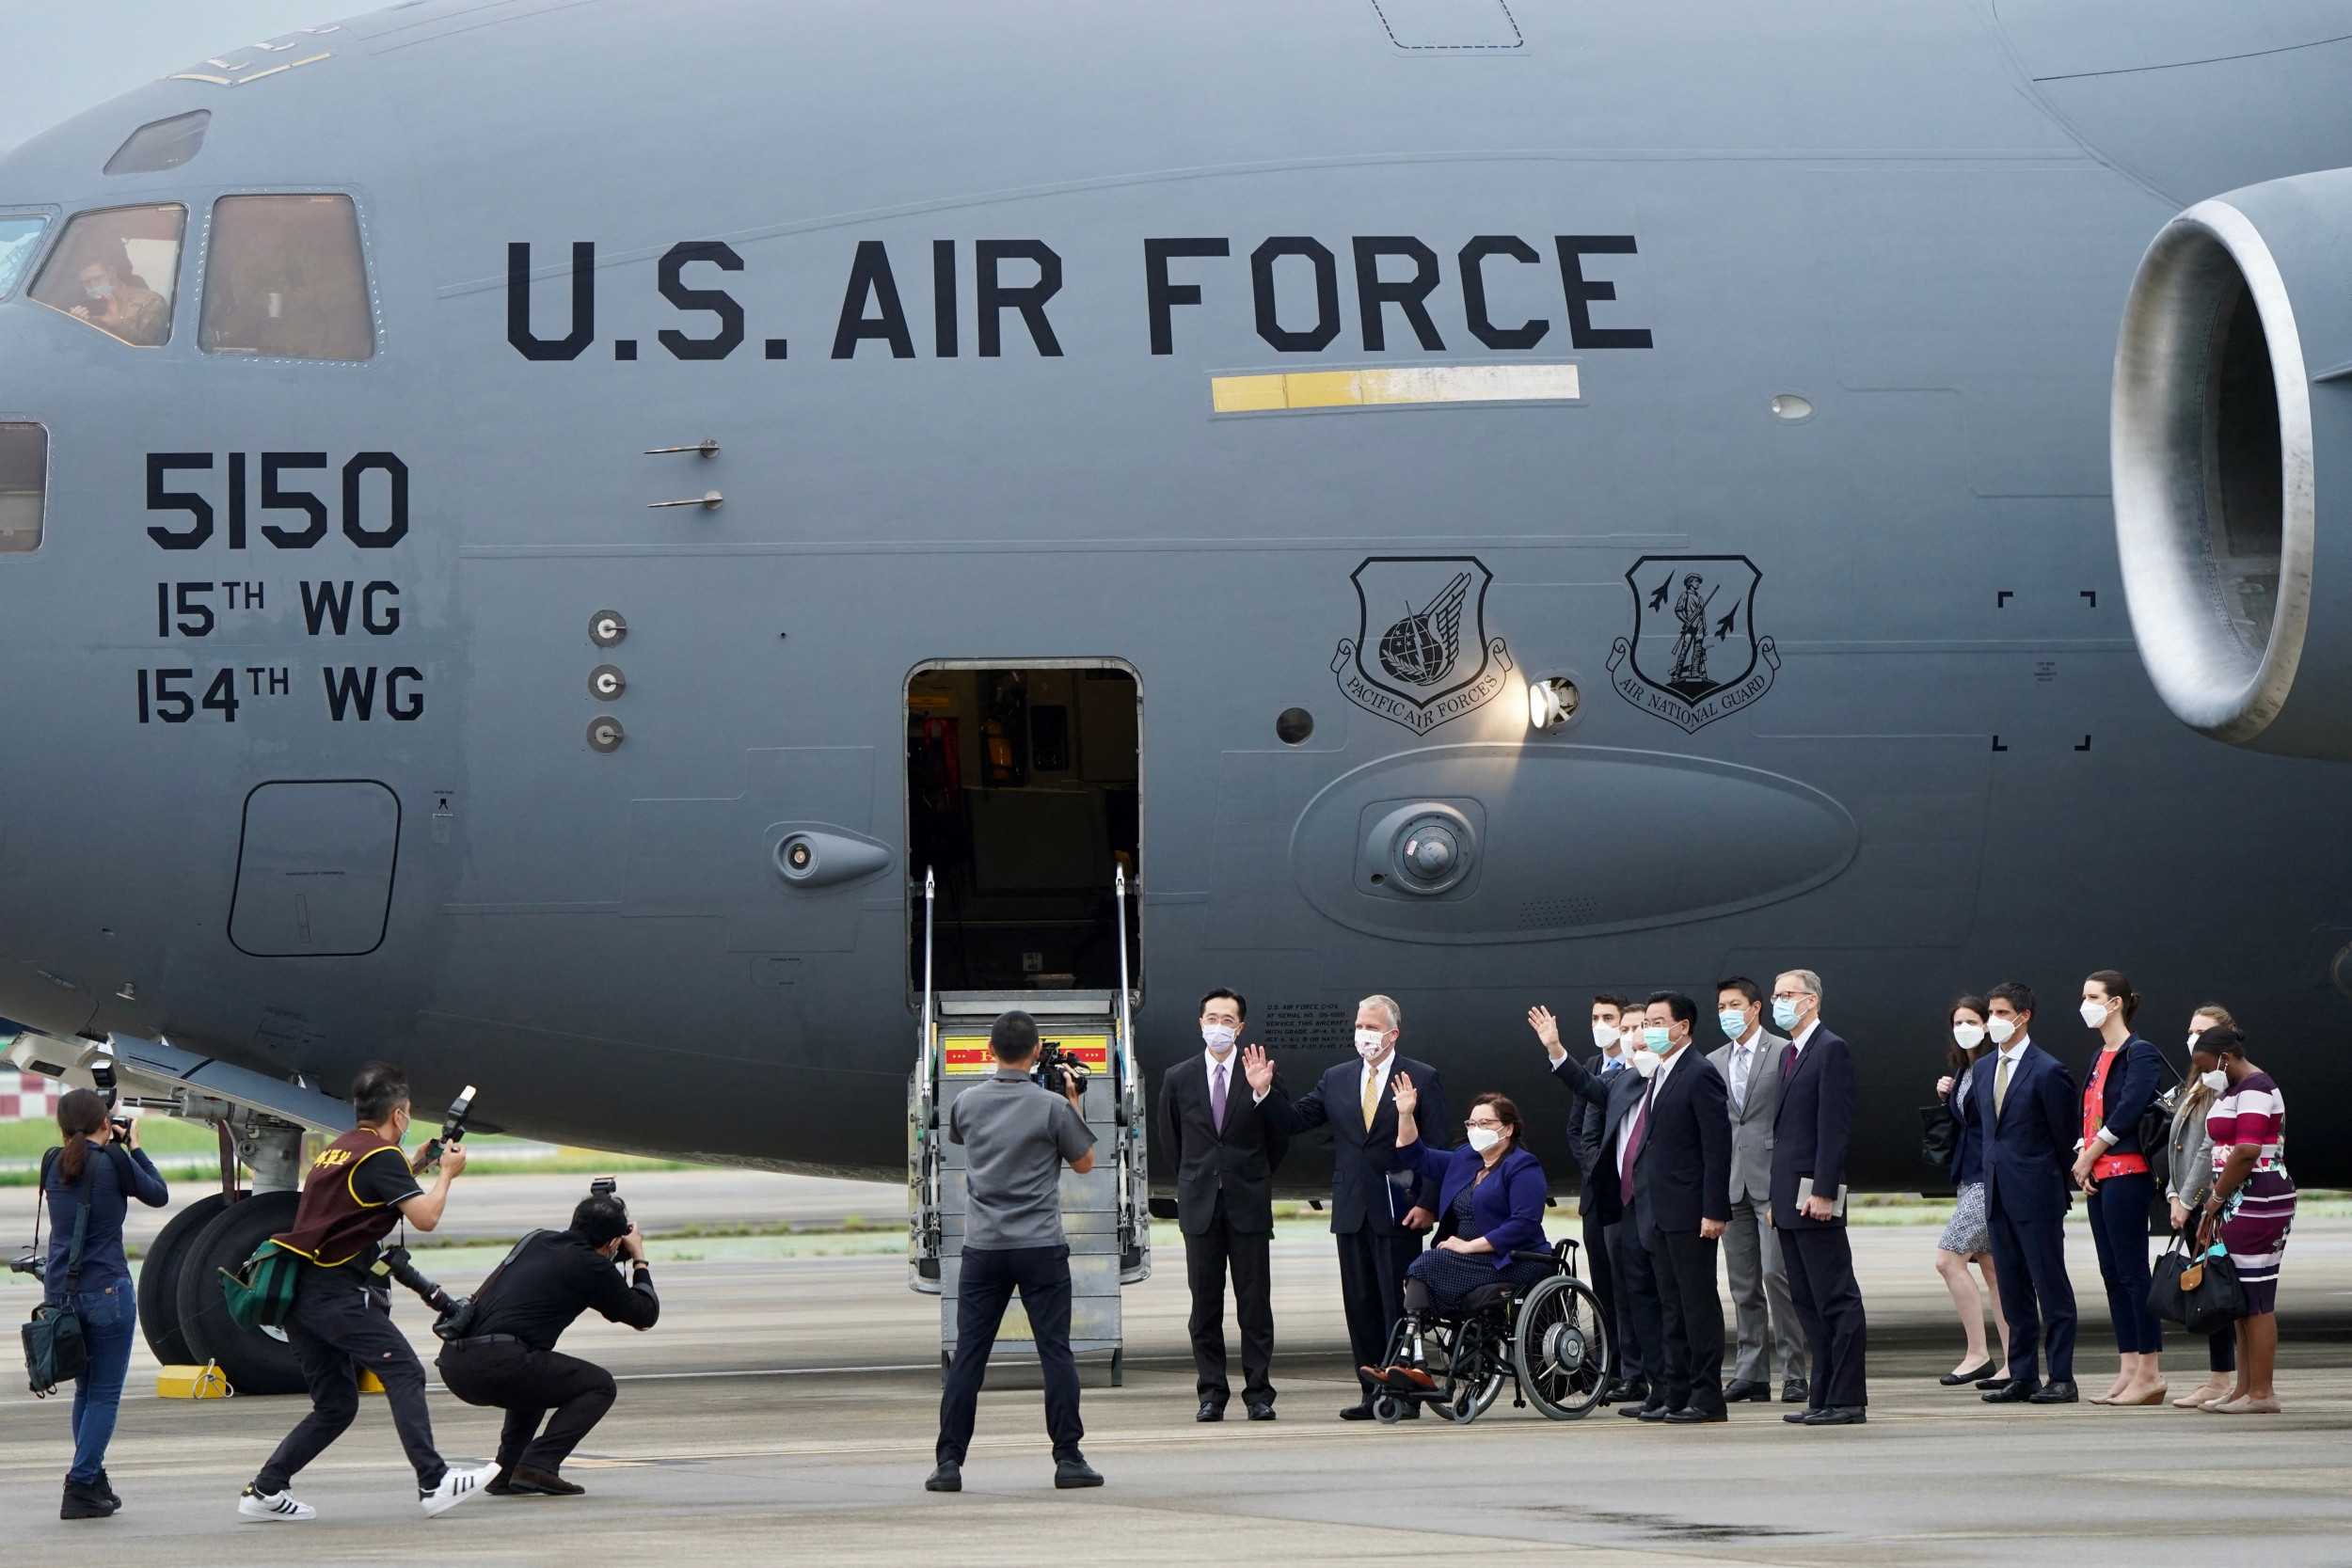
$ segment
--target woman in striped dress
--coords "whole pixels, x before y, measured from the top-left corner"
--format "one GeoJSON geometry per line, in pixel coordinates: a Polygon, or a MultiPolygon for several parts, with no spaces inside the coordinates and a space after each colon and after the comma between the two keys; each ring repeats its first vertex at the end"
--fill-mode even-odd
{"type": "Polygon", "coordinates": [[[2218,1092],[2206,1124],[2213,1142],[2214,1183],[2202,1208],[2198,1245],[2209,1246],[2217,1231],[2235,1268],[2245,1292],[2247,1314],[2236,1323],[2237,1381],[2231,1398],[2203,1405],[2211,1414],[2276,1414],[2280,1408],[2273,1385],[2277,1340],[2276,1292],[2281,1256],[2295,1211],[2295,1189],[2283,1163],[2283,1099],[2274,1079],[2245,1057],[2243,1036],[2227,1026],[2209,1029],[2200,1036],[2191,1056],[2205,1084],[2218,1092]]]}

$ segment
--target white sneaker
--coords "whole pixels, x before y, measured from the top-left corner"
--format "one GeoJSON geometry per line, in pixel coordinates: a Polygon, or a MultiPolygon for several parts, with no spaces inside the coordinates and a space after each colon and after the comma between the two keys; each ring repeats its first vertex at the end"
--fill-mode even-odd
{"type": "Polygon", "coordinates": [[[450,1467],[438,1486],[430,1492],[421,1492],[421,1505],[427,1517],[437,1515],[480,1492],[497,1475],[498,1465],[491,1464],[470,1468],[450,1467]]]}
{"type": "Polygon", "coordinates": [[[314,1509],[293,1498],[289,1493],[264,1494],[248,1485],[240,1496],[237,1510],[240,1516],[255,1520],[294,1522],[313,1519],[317,1516],[314,1509]]]}

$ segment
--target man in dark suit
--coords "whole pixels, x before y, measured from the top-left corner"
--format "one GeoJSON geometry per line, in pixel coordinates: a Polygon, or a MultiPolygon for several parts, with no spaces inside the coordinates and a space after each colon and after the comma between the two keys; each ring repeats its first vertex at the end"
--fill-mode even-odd
{"type": "Polygon", "coordinates": [[[1617,1164],[1635,1233],[1648,1252],[1663,1314],[1663,1395],[1644,1407],[1641,1419],[1680,1424],[1726,1420],[1722,1378],[1725,1329],[1716,1284],[1719,1242],[1728,1223],[1731,1133],[1724,1081],[1712,1063],[1692,1046],[1699,1015],[1693,998],[1663,990],[1650,998],[1644,1025],[1644,1051],[1634,1058],[1634,1069],[1647,1077],[1646,1094],[1619,1138],[1617,1164]],[[1656,1067],[1645,1069],[1643,1056],[1654,1058],[1656,1067]]]}
{"type": "MultiPolygon", "coordinates": [[[[1619,1330],[1613,1258],[1615,1225],[1604,1222],[1594,1188],[1600,1163],[1605,1108],[1577,1100],[1572,1101],[1566,1130],[1571,1154],[1578,1165],[1583,1271],[1610,1330],[1606,1371],[1611,1386],[1603,1392],[1606,1400],[1647,1398],[1646,1383],[1636,1395],[1625,1382],[1625,1335],[1619,1330]]],[[[1601,992],[1593,997],[1590,1012],[1591,1036],[1597,1052],[1583,1063],[1588,1073],[1602,1075],[1627,1070],[1623,1039],[1629,999],[1617,992],[1601,992]]],[[[1643,1365],[1637,1353],[1635,1366],[1643,1365]]]]}
{"type": "MultiPolygon", "coordinates": [[[[1610,1324],[1621,1349],[1620,1377],[1605,1395],[1628,1417],[1666,1411],[1661,1325],[1663,1311],[1649,1254],[1627,1218],[1624,1185],[1616,1159],[1630,1115],[1645,1097],[1647,1081],[1629,1066],[1636,1053],[1632,1045],[1621,1045],[1617,1066],[1598,1057],[1593,1069],[1577,1062],[1560,1041],[1557,1021],[1546,1006],[1531,1007],[1528,1020],[1550,1055],[1553,1073],[1587,1114],[1586,1130],[1595,1147],[1595,1168],[1579,1199],[1602,1230],[1617,1304],[1610,1324]]],[[[1625,1020],[1637,1025],[1641,1015],[1629,1010],[1625,1020]]]]}
{"type": "MultiPolygon", "coordinates": [[[[1203,997],[1199,1020],[1204,1051],[1177,1062],[1162,1078],[1159,1125],[1177,1164],[1177,1201],[1192,1302],[1189,1330],[1198,1376],[1199,1421],[1220,1420],[1230,1397],[1224,1323],[1225,1280],[1230,1269],[1241,1335],[1246,1404],[1249,1420],[1274,1420],[1275,1391],[1269,1378],[1274,1329],[1270,1301],[1271,1177],[1288,1141],[1248,1087],[1237,1040],[1246,1018],[1246,1000],[1221,988],[1203,997]]],[[[1249,1052],[1262,1060],[1265,1053],[1254,1044],[1249,1052]]]]}
{"type": "Polygon", "coordinates": [[[1774,1069],[1780,1077],[1771,1171],[1771,1210],[1795,1308],[1812,1349],[1812,1373],[1807,1405],[1783,1418],[1801,1425],[1861,1424],[1867,1420],[1867,1318],[1853,1270],[1846,1224],[1844,1166],[1851,1137],[1856,1081],[1851,1047],[1820,1023],[1821,980],[1816,973],[1800,969],[1777,975],[1772,1000],[1774,1023],[1788,1034],[1788,1042],[1774,1069]]]}
{"type": "Polygon", "coordinates": [[[2009,1326],[2010,1359],[2005,1377],[1978,1384],[1987,1402],[2052,1404],[2077,1402],[2072,1364],[2076,1329],[2075,1299],[2065,1264],[2063,1220],[2072,1201],[2072,1167],[2080,1104],[2071,1074],[2057,1059],[2031,1043],[2028,1031],[2035,1000],[2028,987],[2012,981],[1991,990],[1986,1031],[1996,1047],[1972,1068],[1971,1101],[1987,1109],[1985,1179],[1988,1222],[2003,1311],[2009,1326]],[[2037,1356],[2045,1338],[2048,1384],[2037,1381],[2037,1356]]]}
{"type": "MultiPolygon", "coordinates": [[[[1331,1130],[1334,1162],[1331,1230],[1335,1234],[1347,1323],[1364,1397],[1340,1414],[1350,1420],[1371,1419],[1375,1380],[1367,1369],[1382,1367],[1392,1332],[1403,1314],[1402,1280],[1435,1219],[1437,1182],[1403,1172],[1395,1158],[1394,1075],[1406,1072],[1419,1092],[1418,1122],[1431,1144],[1451,1125],[1436,1069],[1398,1054],[1402,1010],[1392,999],[1376,994],[1360,1002],[1354,1036],[1359,1061],[1334,1066],[1295,1103],[1287,1098],[1260,1056],[1245,1064],[1251,1089],[1275,1125],[1291,1135],[1327,1124],[1331,1130]]],[[[1418,1402],[1406,1407],[1407,1418],[1419,1417],[1418,1402]]]]}

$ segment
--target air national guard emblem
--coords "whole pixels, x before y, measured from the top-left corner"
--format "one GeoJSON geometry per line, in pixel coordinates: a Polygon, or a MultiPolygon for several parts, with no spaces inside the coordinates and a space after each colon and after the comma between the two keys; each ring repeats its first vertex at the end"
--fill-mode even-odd
{"type": "Polygon", "coordinates": [[[1352,576],[1359,602],[1359,634],[1340,641],[1331,667],[1345,696],[1367,710],[1421,734],[1482,706],[1501,690],[1512,663],[1502,638],[1487,639],[1483,624],[1483,602],[1492,574],[1474,557],[1377,557],[1365,560],[1352,576]]]}
{"type": "Polygon", "coordinates": [[[1607,667],[1616,692],[1629,703],[1691,733],[1756,701],[1770,689],[1780,662],[1772,638],[1756,638],[1753,627],[1754,599],[1761,575],[1745,556],[1645,556],[1626,575],[1636,606],[1633,636],[1614,641],[1607,667]]]}

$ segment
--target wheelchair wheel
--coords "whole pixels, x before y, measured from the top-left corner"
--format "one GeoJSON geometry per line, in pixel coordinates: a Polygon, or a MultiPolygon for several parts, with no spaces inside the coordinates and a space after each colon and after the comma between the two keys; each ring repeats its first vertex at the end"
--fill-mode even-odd
{"type": "Polygon", "coordinates": [[[1398,1396],[1387,1393],[1381,1393],[1375,1396],[1372,1404],[1374,1418],[1381,1425],[1394,1425],[1402,1419],[1406,1402],[1398,1396]]]}
{"type": "Polygon", "coordinates": [[[1431,1410],[1439,1418],[1456,1424],[1469,1424],[1493,1405],[1508,1377],[1509,1349],[1486,1317],[1474,1317],[1455,1326],[1444,1341],[1446,1373],[1443,1382],[1450,1397],[1429,1402],[1431,1410]]]}
{"type": "Polygon", "coordinates": [[[1543,1281],[1531,1291],[1520,1307],[1513,1348],[1514,1361],[1522,1388],[1546,1417],[1555,1419],[1580,1418],[1598,1405],[1607,1385],[1607,1330],[1597,1297],[1581,1280],[1563,1274],[1543,1281]]]}

